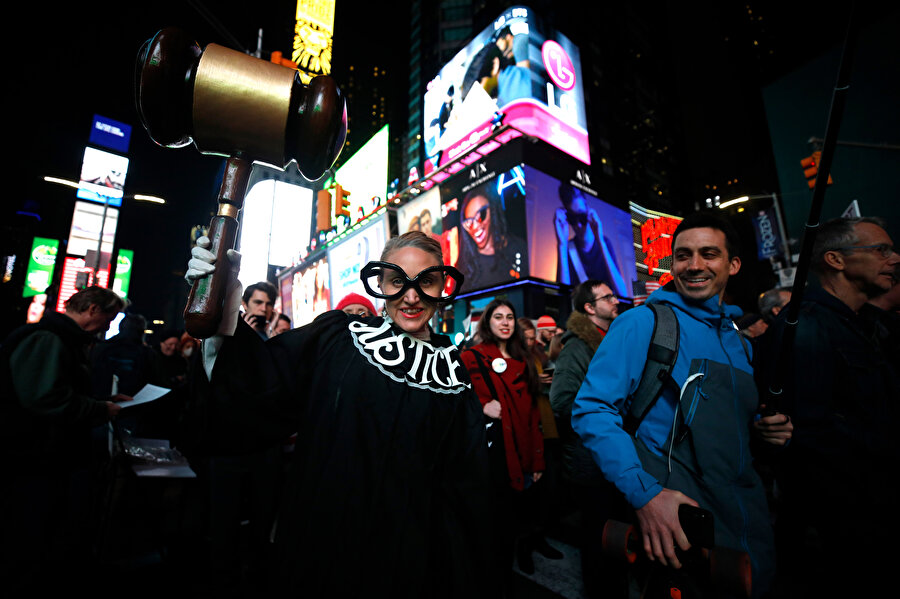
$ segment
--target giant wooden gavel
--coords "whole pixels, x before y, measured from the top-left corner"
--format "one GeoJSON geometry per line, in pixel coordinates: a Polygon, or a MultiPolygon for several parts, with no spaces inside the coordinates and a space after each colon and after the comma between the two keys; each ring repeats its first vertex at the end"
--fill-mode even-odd
{"type": "MultiPolygon", "coordinates": [[[[144,44],[138,54],[135,77],[136,109],[152,140],[161,146],[177,148],[193,143],[201,153],[228,157],[218,197],[218,211],[211,221],[208,237],[218,265],[227,265],[226,250],[234,248],[238,226],[237,217],[241,208],[254,161],[264,162],[284,169],[293,160],[307,180],[318,180],[336,161],[344,144],[347,128],[346,102],[333,79],[326,76],[314,77],[307,87],[300,80],[297,71],[213,44],[202,49],[182,31],[170,28],[162,30],[144,44]]],[[[222,318],[230,268],[218,268],[211,276],[194,281],[184,314],[186,330],[195,338],[208,338],[216,333],[222,318]]]]}

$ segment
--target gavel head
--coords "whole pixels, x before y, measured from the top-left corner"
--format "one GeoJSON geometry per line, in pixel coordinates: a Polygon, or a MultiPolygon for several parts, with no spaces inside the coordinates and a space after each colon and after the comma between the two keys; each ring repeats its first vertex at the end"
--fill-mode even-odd
{"type": "Polygon", "coordinates": [[[309,180],[319,179],[336,161],[344,144],[347,128],[346,101],[332,78],[327,76],[314,77],[308,86],[303,84],[295,70],[213,44],[202,49],[182,31],[170,28],[162,30],[144,44],[138,54],[135,76],[135,95],[137,111],[152,140],[159,145],[176,148],[193,143],[201,153],[237,157],[264,162],[283,168],[295,159],[301,174],[309,180]]]}

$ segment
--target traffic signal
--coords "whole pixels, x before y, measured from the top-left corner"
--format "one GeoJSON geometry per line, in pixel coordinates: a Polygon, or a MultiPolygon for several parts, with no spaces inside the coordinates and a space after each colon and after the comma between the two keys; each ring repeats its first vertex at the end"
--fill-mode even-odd
{"type": "Polygon", "coordinates": [[[351,203],[345,198],[351,194],[342,188],[340,184],[335,185],[334,210],[334,214],[336,218],[342,216],[350,217],[349,207],[351,203]]]}
{"type": "Polygon", "coordinates": [[[332,200],[330,192],[326,189],[317,191],[316,212],[316,231],[326,231],[331,229],[331,204],[332,200]]]}
{"type": "MultiPolygon", "coordinates": [[[[801,160],[801,165],[804,170],[804,174],[807,180],[808,187],[812,190],[815,186],[815,182],[818,172],[818,166],[820,162],[821,154],[820,150],[812,153],[812,155],[801,160]]],[[[828,186],[834,182],[833,181],[829,173],[827,181],[828,186]]]]}

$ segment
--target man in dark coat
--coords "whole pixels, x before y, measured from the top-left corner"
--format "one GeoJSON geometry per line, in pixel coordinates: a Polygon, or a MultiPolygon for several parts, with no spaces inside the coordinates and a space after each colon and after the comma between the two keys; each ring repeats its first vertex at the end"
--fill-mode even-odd
{"type": "Polygon", "coordinates": [[[581,550],[585,588],[590,597],[598,597],[603,593],[599,587],[603,580],[612,581],[611,575],[601,557],[601,542],[603,525],[610,515],[616,495],[571,425],[572,404],[586,374],[591,360],[612,322],[618,315],[618,300],[607,283],[594,279],[590,279],[576,286],[572,294],[574,310],[566,323],[567,332],[562,336],[562,348],[556,360],[554,377],[550,392],[550,400],[559,427],[563,450],[564,477],[570,485],[583,519],[581,550]]]}
{"type": "Polygon", "coordinates": [[[0,437],[7,468],[0,493],[0,528],[3,538],[0,577],[16,592],[27,588],[29,593],[59,581],[71,588],[79,588],[92,550],[90,537],[92,478],[91,429],[116,416],[121,406],[108,399],[101,400],[91,395],[91,380],[87,350],[97,334],[105,331],[125,303],[114,292],[98,287],[91,287],[76,293],[67,301],[65,314],[47,311],[39,323],[25,326],[13,332],[4,342],[2,349],[2,398],[0,402],[0,420],[4,425],[4,433],[0,437]]]}
{"type": "MultiPolygon", "coordinates": [[[[779,540],[788,545],[778,552],[784,562],[781,569],[810,588],[790,591],[796,597],[807,591],[812,596],[865,596],[877,593],[892,581],[893,553],[878,548],[892,547],[900,530],[892,482],[900,472],[900,445],[897,440],[900,371],[862,316],[867,301],[890,290],[900,257],[893,249],[893,244],[880,218],[830,220],[819,228],[813,249],[812,268],[817,280],[812,282],[803,297],[793,350],[787,353],[787,375],[784,382],[784,411],[790,415],[795,427],[795,435],[785,451],[777,479],[783,492],[783,512],[779,520],[779,540]]],[[[773,326],[777,343],[785,324],[783,314],[773,326]]]]}

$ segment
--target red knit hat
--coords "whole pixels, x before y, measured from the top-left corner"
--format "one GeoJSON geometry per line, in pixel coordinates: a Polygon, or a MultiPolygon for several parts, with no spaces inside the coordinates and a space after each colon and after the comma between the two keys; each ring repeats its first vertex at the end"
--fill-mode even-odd
{"type": "Polygon", "coordinates": [[[335,309],[340,310],[349,305],[356,304],[362,305],[370,311],[372,315],[376,315],[377,313],[373,304],[369,299],[356,293],[350,293],[343,298],[337,305],[335,309]]]}
{"type": "Polygon", "coordinates": [[[536,329],[556,329],[556,323],[554,319],[548,315],[544,315],[539,317],[536,324],[536,329]]]}

